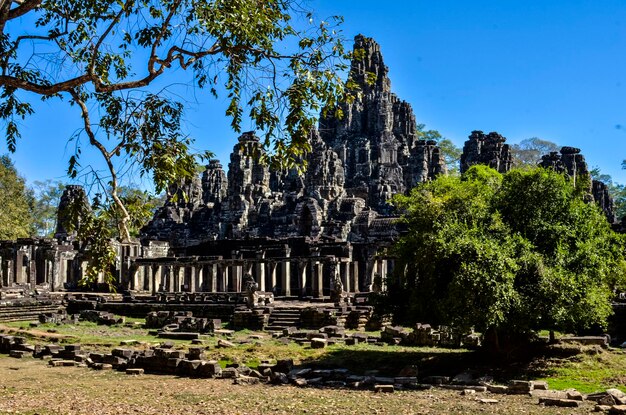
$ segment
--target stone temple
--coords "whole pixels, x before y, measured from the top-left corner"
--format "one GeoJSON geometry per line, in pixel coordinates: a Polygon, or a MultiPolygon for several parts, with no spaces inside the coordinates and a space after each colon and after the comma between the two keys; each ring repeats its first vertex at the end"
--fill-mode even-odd
{"type": "MultiPolygon", "coordinates": [[[[168,199],[143,230],[140,241],[115,245],[118,252],[115,273],[120,289],[156,301],[177,300],[225,304],[239,301],[246,292],[254,292],[253,302],[266,303],[275,297],[357,303],[365,297],[361,294],[384,289],[385,276],[394,269],[394,259],[384,252],[403,231],[390,200],[396,194],[406,193],[418,184],[447,173],[443,155],[434,141],[421,140],[412,107],[391,92],[391,84],[378,43],[359,34],[355,39],[356,54],[349,75],[359,88],[355,101],[340,106],[344,116],[338,119],[331,110],[310,134],[312,149],[306,160],[309,169],[300,175],[297,170],[277,172],[260,163],[258,157],[264,150],[258,137],[252,132],[242,134],[235,145],[226,168],[217,160],[210,161],[202,176],[170,188],[168,199]]],[[[83,188],[68,185],[59,209],[59,225],[55,239],[24,239],[0,242],[0,286],[3,290],[18,288],[59,291],[76,289],[86,265],[77,237],[62,226],[66,213],[64,207],[76,200],[88,204],[83,188]]],[[[512,155],[504,137],[494,132],[473,131],[464,145],[460,172],[475,164],[485,164],[503,173],[512,167],[512,155]]],[[[589,173],[579,149],[564,147],[561,152],[544,156],[540,165],[567,173],[574,180],[589,173]]],[[[609,221],[615,222],[613,203],[604,184],[593,180],[587,192],[604,211],[609,221]]]]}

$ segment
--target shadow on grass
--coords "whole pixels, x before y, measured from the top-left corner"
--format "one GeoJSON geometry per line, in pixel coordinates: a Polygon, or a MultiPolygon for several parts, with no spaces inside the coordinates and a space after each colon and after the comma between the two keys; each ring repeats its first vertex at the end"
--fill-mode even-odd
{"type": "Polygon", "coordinates": [[[544,345],[532,348],[514,357],[496,354],[483,350],[446,349],[426,348],[402,348],[381,346],[379,351],[371,348],[363,349],[342,349],[330,350],[320,358],[310,358],[303,361],[302,366],[328,369],[333,368],[344,368],[355,374],[362,374],[371,370],[377,370],[381,376],[398,376],[405,367],[410,366],[416,367],[419,378],[430,376],[448,376],[452,377],[463,372],[470,372],[478,376],[492,376],[496,382],[505,382],[512,379],[537,379],[546,375],[546,368],[543,364],[550,359],[566,359],[580,352],[573,349],[569,350],[555,349],[544,345]]]}

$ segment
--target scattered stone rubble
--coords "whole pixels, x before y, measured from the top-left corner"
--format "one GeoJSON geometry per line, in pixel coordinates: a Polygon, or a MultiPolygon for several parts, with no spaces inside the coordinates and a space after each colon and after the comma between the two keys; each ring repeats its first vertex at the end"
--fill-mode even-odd
{"type": "MultiPolygon", "coordinates": [[[[407,367],[395,376],[380,376],[377,371],[370,371],[363,374],[355,374],[346,369],[323,369],[295,366],[293,360],[263,361],[254,369],[242,364],[229,364],[224,368],[215,360],[207,359],[207,348],[203,346],[192,346],[185,350],[174,349],[174,344],[165,342],[155,347],[136,349],[121,347],[112,349],[110,353],[90,352],[82,349],[80,345],[56,345],[36,346],[28,344],[24,337],[0,335],[0,352],[15,358],[33,357],[47,359],[50,366],[61,367],[73,366],[89,367],[95,370],[115,370],[131,375],[140,375],[145,373],[173,375],[198,378],[217,378],[231,380],[234,384],[247,385],[264,383],[278,385],[289,384],[300,387],[321,387],[366,389],[382,393],[391,393],[397,390],[425,390],[435,387],[457,391],[465,396],[488,393],[495,394],[518,394],[531,396],[538,399],[538,403],[547,406],[576,407],[586,400],[595,402],[597,411],[603,410],[618,414],[626,407],[626,394],[616,389],[610,389],[605,392],[585,395],[574,390],[552,391],[545,382],[513,380],[506,385],[495,385],[489,376],[478,377],[468,372],[461,373],[454,377],[430,376],[420,378],[415,367],[407,367]]],[[[497,403],[498,399],[478,398],[483,403],[497,403]]],[[[224,344],[231,343],[221,339],[224,344]]]]}

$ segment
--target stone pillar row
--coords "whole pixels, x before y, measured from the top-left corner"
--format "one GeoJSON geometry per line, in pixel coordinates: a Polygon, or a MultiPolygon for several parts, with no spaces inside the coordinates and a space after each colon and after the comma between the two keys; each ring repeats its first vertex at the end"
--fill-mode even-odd
{"type": "MultiPolygon", "coordinates": [[[[176,292],[241,292],[244,274],[251,273],[258,285],[259,291],[275,291],[277,295],[288,296],[294,295],[305,296],[309,295],[315,298],[323,298],[324,288],[328,289],[330,285],[325,267],[327,262],[321,259],[308,259],[249,261],[244,260],[235,262],[227,261],[192,265],[170,264],[137,264],[130,272],[129,285],[132,290],[156,293],[157,291],[176,292]]],[[[355,261],[342,261],[337,264],[337,271],[346,292],[358,293],[360,288],[359,263],[355,261]]],[[[392,265],[388,260],[376,258],[367,264],[366,271],[368,279],[366,284],[372,284],[375,273],[383,275],[390,271],[392,265]]],[[[2,272],[2,284],[6,284],[6,272],[2,272]]]]}

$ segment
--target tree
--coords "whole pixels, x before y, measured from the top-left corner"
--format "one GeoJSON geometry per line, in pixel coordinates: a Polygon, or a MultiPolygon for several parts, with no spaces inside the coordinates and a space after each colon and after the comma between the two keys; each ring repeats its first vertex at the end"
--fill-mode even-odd
{"type": "Polygon", "coordinates": [[[10,240],[18,238],[30,237],[34,234],[33,217],[33,197],[31,191],[26,187],[24,178],[20,177],[12,162],[8,156],[0,156],[0,240],[10,240]]]}
{"type": "Polygon", "coordinates": [[[33,114],[33,99],[56,99],[77,108],[84,128],[74,136],[76,151],[69,159],[68,175],[75,177],[85,171],[80,159],[83,138],[100,153],[107,167],[106,176],[98,175],[102,193],[108,195],[117,210],[121,240],[128,240],[130,215],[119,193],[121,173],[131,171],[152,176],[157,192],[165,190],[168,185],[193,174],[195,162],[191,149],[193,141],[182,129],[183,105],[165,84],[181,81],[180,71],[191,71],[194,84],[216,96],[224,92],[229,100],[225,113],[232,119],[232,128],[239,133],[243,118],[248,117],[255,128],[264,132],[265,146],[275,151],[269,161],[282,168],[295,165],[310,148],[307,137],[320,108],[335,108],[345,89],[337,72],[346,68],[343,60],[346,56],[340,35],[329,22],[318,21],[295,0],[8,0],[0,3],[0,119],[4,121],[8,149],[14,151],[20,136],[20,120],[33,114]],[[29,24],[18,26],[18,19],[29,24]]]}
{"type": "Polygon", "coordinates": [[[419,186],[408,196],[398,196],[397,204],[403,210],[408,232],[395,247],[400,272],[389,283],[389,300],[396,318],[439,324],[448,324],[462,331],[474,328],[489,334],[497,346],[504,339],[527,338],[534,331],[544,329],[570,331],[578,331],[591,327],[604,327],[611,312],[610,301],[614,288],[621,286],[626,265],[623,254],[624,238],[612,231],[603,214],[595,204],[587,202],[584,194],[575,188],[566,176],[541,168],[513,170],[503,176],[487,166],[473,166],[461,177],[441,177],[419,186]]]}
{"type": "Polygon", "coordinates": [[[57,209],[61,196],[63,192],[64,186],[61,182],[52,180],[34,181],[33,188],[34,204],[33,209],[34,223],[36,235],[43,237],[53,237],[57,218],[57,209]]]}
{"type": "Polygon", "coordinates": [[[511,145],[511,149],[513,158],[513,167],[518,167],[527,166],[534,167],[541,161],[541,157],[551,152],[559,151],[559,146],[553,142],[535,137],[523,140],[518,144],[511,145]]]}
{"type": "MultiPolygon", "coordinates": [[[[130,219],[128,222],[129,231],[132,237],[138,237],[141,229],[144,226],[153,218],[155,211],[165,203],[165,193],[160,196],[156,196],[144,190],[130,186],[122,186],[119,190],[120,197],[127,209],[130,219]]],[[[119,213],[115,206],[110,204],[100,205],[97,200],[94,206],[97,216],[102,216],[104,220],[108,222],[108,229],[118,229],[120,221],[118,215],[119,213]]],[[[117,236],[112,233],[110,238],[117,236]]]]}

